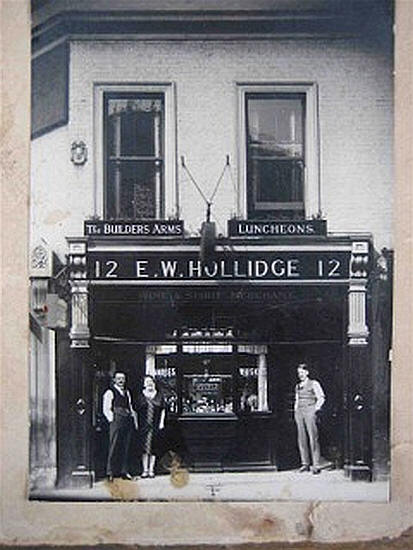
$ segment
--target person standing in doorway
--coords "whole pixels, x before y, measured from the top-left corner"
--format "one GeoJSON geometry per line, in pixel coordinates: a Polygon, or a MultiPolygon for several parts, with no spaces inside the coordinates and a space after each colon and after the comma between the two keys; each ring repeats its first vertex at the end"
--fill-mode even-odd
{"type": "Polygon", "coordinates": [[[322,387],[318,381],[310,378],[308,365],[305,363],[299,363],[297,370],[297,374],[299,381],[295,388],[295,402],[294,406],[295,420],[297,427],[297,432],[298,444],[301,460],[301,466],[298,472],[303,472],[310,471],[310,464],[312,464],[312,470],[313,474],[319,474],[321,470],[320,465],[321,456],[317,423],[317,414],[321,409],[325,401],[325,396],[322,387]]]}
{"type": "Polygon", "coordinates": [[[139,434],[143,451],[142,456],[142,478],[151,478],[155,477],[155,466],[157,450],[159,445],[160,431],[164,428],[165,418],[165,406],[163,398],[161,394],[157,389],[155,379],[149,375],[145,375],[143,389],[138,398],[137,407],[139,418],[139,434]]]}
{"type": "Polygon", "coordinates": [[[130,391],[126,388],[126,375],[122,372],[115,372],[112,385],[103,395],[103,413],[109,423],[109,446],[106,473],[109,481],[113,481],[114,477],[121,477],[125,479],[131,480],[132,478],[128,471],[128,456],[132,432],[134,425],[137,430],[137,416],[132,404],[130,391]]]}

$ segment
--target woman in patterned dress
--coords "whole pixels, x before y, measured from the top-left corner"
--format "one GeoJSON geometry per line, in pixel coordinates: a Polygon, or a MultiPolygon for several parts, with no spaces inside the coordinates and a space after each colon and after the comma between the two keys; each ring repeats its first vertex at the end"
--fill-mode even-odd
{"type": "Polygon", "coordinates": [[[137,410],[139,417],[139,432],[143,450],[142,459],[142,478],[152,478],[156,476],[154,472],[156,459],[156,451],[159,441],[160,430],[164,429],[165,415],[165,404],[162,396],[157,389],[155,379],[149,375],[145,375],[143,389],[138,398],[137,406],[137,410]]]}

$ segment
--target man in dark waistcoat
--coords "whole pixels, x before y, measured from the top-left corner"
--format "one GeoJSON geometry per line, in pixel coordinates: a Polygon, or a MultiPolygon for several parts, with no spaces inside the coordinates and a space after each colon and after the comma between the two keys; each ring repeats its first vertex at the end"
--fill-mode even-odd
{"type": "Polygon", "coordinates": [[[301,465],[299,472],[310,471],[310,464],[312,464],[312,470],[313,474],[320,474],[320,460],[321,458],[317,422],[317,415],[324,403],[325,397],[323,390],[319,382],[309,377],[309,369],[306,363],[299,363],[297,370],[299,381],[295,388],[295,402],[294,406],[295,420],[297,427],[297,432],[298,444],[301,460],[301,465]]]}
{"type": "Polygon", "coordinates": [[[109,424],[109,444],[106,473],[109,481],[113,481],[113,478],[121,476],[124,479],[132,479],[132,477],[128,472],[128,455],[133,427],[137,428],[137,416],[132,404],[130,391],[126,387],[126,375],[122,372],[115,372],[112,385],[103,395],[103,412],[109,424]]]}

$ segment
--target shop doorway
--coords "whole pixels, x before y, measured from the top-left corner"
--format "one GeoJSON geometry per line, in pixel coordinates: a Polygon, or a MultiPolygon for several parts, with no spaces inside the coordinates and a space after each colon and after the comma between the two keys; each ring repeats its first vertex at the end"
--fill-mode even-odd
{"type": "Polygon", "coordinates": [[[294,416],[294,410],[295,386],[297,382],[296,367],[301,362],[305,362],[309,365],[311,376],[319,381],[324,391],[326,399],[319,419],[319,433],[321,450],[325,466],[339,468],[343,467],[344,441],[344,405],[343,382],[344,352],[342,343],[326,343],[308,342],[310,343],[276,344],[269,346],[268,362],[270,366],[269,371],[269,386],[270,406],[276,418],[275,451],[278,470],[288,470],[296,468],[300,465],[294,416]]]}
{"type": "Polygon", "coordinates": [[[183,441],[183,458],[187,467],[194,471],[209,471],[274,469],[270,437],[272,414],[268,409],[268,389],[265,356],[267,346],[239,345],[235,343],[208,343],[204,341],[176,346],[176,352],[169,354],[164,353],[165,346],[156,346],[155,374],[169,405],[170,422],[175,421],[175,439],[183,441]]]}

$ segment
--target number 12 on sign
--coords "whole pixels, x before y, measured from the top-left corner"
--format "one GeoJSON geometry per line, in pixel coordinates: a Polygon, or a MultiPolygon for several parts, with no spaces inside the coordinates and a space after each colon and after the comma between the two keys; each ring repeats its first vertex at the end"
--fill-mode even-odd
{"type": "Polygon", "coordinates": [[[322,278],[324,277],[331,278],[336,277],[340,277],[341,275],[340,269],[341,265],[341,261],[337,259],[331,259],[327,260],[319,259],[318,262],[318,277],[322,278]]]}

